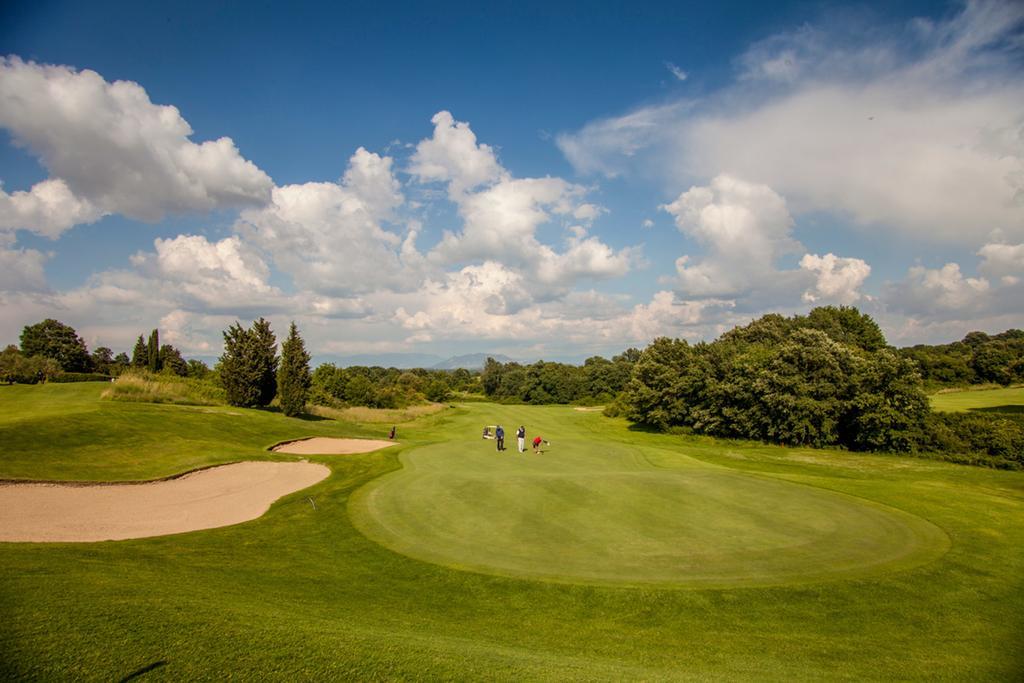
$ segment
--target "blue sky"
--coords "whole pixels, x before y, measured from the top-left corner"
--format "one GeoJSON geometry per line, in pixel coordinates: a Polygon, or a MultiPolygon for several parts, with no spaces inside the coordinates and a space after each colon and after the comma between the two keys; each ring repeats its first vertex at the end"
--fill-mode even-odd
{"type": "Polygon", "coordinates": [[[819,304],[853,304],[875,316],[893,344],[950,341],[975,328],[993,332],[1024,325],[1024,10],[1019,3],[531,3],[495,8],[473,3],[182,4],[154,12],[140,3],[36,2],[3,4],[0,19],[0,341],[15,342],[22,326],[52,316],[76,326],[90,344],[128,349],[137,334],[156,326],[189,356],[217,356],[224,327],[263,314],[281,331],[294,318],[317,358],[359,354],[500,352],[518,358],[578,359],[643,345],[659,334],[706,340],[765,312],[799,313],[819,304]]]}

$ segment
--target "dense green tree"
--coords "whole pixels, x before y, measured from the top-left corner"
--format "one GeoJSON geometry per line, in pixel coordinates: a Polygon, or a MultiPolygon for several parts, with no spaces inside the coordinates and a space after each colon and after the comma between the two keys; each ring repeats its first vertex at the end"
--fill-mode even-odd
{"type": "Polygon", "coordinates": [[[248,331],[236,322],[224,332],[224,352],[218,365],[220,380],[230,404],[243,407],[266,406],[271,402],[276,391],[276,372],[277,368],[276,343],[268,322],[260,317],[248,331]]]}
{"type": "Polygon", "coordinates": [[[112,374],[120,374],[131,365],[130,360],[126,352],[120,352],[114,357],[111,369],[112,374]]]}
{"type": "Polygon", "coordinates": [[[207,378],[211,371],[207,364],[201,360],[193,359],[189,359],[187,362],[187,376],[194,379],[199,379],[201,380],[207,378]]]}
{"type": "Polygon", "coordinates": [[[150,372],[158,372],[161,368],[160,346],[159,341],[159,334],[157,329],[153,329],[148,339],[147,350],[147,367],[150,372]]]}
{"type": "Polygon", "coordinates": [[[251,330],[254,349],[261,371],[259,386],[259,405],[266,406],[272,402],[277,393],[277,371],[278,367],[277,344],[276,339],[269,322],[261,317],[253,323],[251,330]]]}
{"type": "Polygon", "coordinates": [[[21,343],[20,352],[27,357],[39,356],[52,359],[66,372],[86,372],[91,369],[90,358],[86,345],[73,328],[53,319],[47,319],[42,322],[24,327],[20,339],[21,343]]]}
{"type": "Polygon", "coordinates": [[[827,308],[813,310],[811,316],[787,318],[772,314],[725,334],[713,343],[690,346],[680,340],[657,339],[640,355],[624,398],[628,418],[663,428],[679,426],[709,435],[757,439],[777,443],[814,446],[839,445],[858,450],[910,450],[916,447],[929,408],[915,364],[887,349],[874,324],[853,309],[827,308]]]}
{"type": "Polygon", "coordinates": [[[146,368],[149,364],[149,356],[148,347],[144,338],[143,335],[139,335],[134,347],[131,360],[131,366],[135,368],[146,368]]]}
{"type": "Polygon", "coordinates": [[[188,375],[188,365],[178,349],[168,343],[161,346],[159,353],[160,365],[162,371],[171,373],[183,377],[188,375]]]}
{"type": "Polygon", "coordinates": [[[292,321],[287,338],[282,344],[280,367],[277,374],[277,384],[282,410],[286,416],[295,416],[301,414],[305,409],[311,384],[311,376],[309,367],[310,355],[306,352],[303,340],[299,334],[296,325],[292,321]]]}
{"type": "Polygon", "coordinates": [[[113,351],[109,348],[104,346],[100,346],[93,350],[90,360],[90,363],[94,372],[110,374],[114,362],[113,351]]]}

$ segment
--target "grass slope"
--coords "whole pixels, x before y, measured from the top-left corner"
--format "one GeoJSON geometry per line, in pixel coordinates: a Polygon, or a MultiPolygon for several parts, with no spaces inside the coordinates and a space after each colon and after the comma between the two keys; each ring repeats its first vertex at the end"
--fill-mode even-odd
{"type": "Polygon", "coordinates": [[[935,410],[949,412],[962,412],[970,410],[982,410],[988,412],[1010,412],[1017,413],[1024,412],[1024,387],[980,390],[970,390],[938,393],[930,397],[932,406],[935,410]]]}
{"type": "MultiPolygon", "coordinates": [[[[1024,475],[909,459],[760,446],[630,431],[625,423],[566,409],[474,406],[513,425],[523,422],[555,443],[546,458],[555,458],[569,432],[587,435],[596,448],[640,449],[653,472],[691,472],[697,462],[732,474],[808,486],[904,511],[942,528],[952,544],[941,558],[915,567],[858,578],[782,586],[682,590],[563,584],[460,571],[397,554],[361,535],[349,519],[350,498],[362,487],[398,469],[417,449],[463,438],[458,431],[482,415],[464,407],[406,426],[403,446],[371,454],[314,458],[331,466],[333,475],[313,488],[283,499],[259,520],[227,528],[153,539],[92,544],[0,544],[0,678],[116,680],[145,669],[144,679],[443,679],[618,680],[627,679],[870,680],[1020,680],[1024,675],[1020,646],[1024,625],[1024,475]]],[[[370,435],[353,424],[300,422],[262,411],[206,412],[175,407],[101,403],[85,387],[0,388],[0,476],[76,478],[154,477],[192,466],[192,458],[264,457],[261,446],[297,435],[370,435]],[[68,421],[106,440],[66,443],[68,421]],[[6,439],[14,434],[21,441],[11,450],[6,439]]]]}
{"type": "Polygon", "coordinates": [[[662,449],[619,441],[593,432],[567,408],[501,407],[476,404],[452,423],[450,440],[406,453],[402,470],[370,484],[358,493],[350,510],[358,528],[385,545],[410,556],[460,568],[557,581],[714,587],[779,584],[866,575],[936,560],[949,546],[944,532],[921,518],[822,489],[733,471],[667,449],[661,455],[674,459],[672,470],[654,467],[647,458],[662,449]],[[517,454],[514,447],[497,455],[493,441],[481,440],[475,428],[490,421],[508,424],[523,422],[556,439],[545,455],[517,454]]]}

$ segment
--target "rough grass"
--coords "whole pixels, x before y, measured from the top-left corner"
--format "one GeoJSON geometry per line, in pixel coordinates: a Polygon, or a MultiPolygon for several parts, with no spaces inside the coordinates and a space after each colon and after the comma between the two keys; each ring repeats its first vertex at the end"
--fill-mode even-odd
{"type": "Polygon", "coordinates": [[[223,389],[209,382],[171,375],[133,372],[120,375],[102,394],[102,398],[117,401],[176,404],[181,405],[226,405],[226,395],[223,389]]]}
{"type": "Polygon", "coordinates": [[[353,406],[340,409],[313,405],[307,407],[313,415],[349,422],[377,424],[405,424],[426,416],[435,414],[444,410],[447,406],[441,403],[429,403],[394,409],[353,406]]]}
{"type": "Polygon", "coordinates": [[[1017,413],[1024,412],[1024,386],[1006,388],[996,388],[941,392],[930,397],[933,409],[946,412],[962,412],[970,410],[984,410],[990,412],[1008,412],[1017,413]]]}
{"type": "MultiPolygon", "coordinates": [[[[625,422],[561,407],[477,406],[431,415],[403,428],[402,445],[378,453],[310,458],[332,467],[331,478],[277,503],[260,519],[231,527],[153,539],[89,544],[0,544],[0,679],[118,680],[144,670],[151,680],[467,679],[506,680],[1021,680],[1024,676],[1021,646],[1024,621],[1024,474],[970,468],[926,460],[724,442],[631,430],[625,422]],[[678,590],[555,583],[458,570],[395,553],[361,535],[349,518],[350,499],[362,487],[402,467],[421,448],[478,438],[480,425],[497,421],[546,433],[552,460],[580,438],[599,455],[602,449],[633,450],[657,472],[686,474],[695,468],[801,486],[897,510],[940,527],[950,540],[948,552],[930,563],[853,578],[778,586],[678,590]]],[[[195,462],[277,457],[262,449],[277,441],[311,435],[378,436],[380,426],[290,419],[265,411],[100,401],[96,384],[0,388],[0,475],[39,478],[152,478],[191,468],[195,462]]],[[[481,451],[467,455],[491,463],[499,456],[479,439],[481,451]]],[[[758,511],[770,521],[775,509],[765,504],[758,511]]],[[[505,515],[525,520],[523,512],[509,508],[505,515]]]]}

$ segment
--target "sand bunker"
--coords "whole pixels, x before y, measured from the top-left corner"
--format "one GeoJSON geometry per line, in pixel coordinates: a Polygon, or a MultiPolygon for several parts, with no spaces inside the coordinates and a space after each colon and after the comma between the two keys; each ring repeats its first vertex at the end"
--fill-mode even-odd
{"type": "Polygon", "coordinates": [[[147,483],[82,485],[34,483],[0,485],[0,542],[86,542],[151,537],[226,526],[254,519],[264,514],[276,499],[320,482],[330,474],[330,469],[323,465],[305,462],[243,462],[197,471],[177,478],[147,483]]]}
{"type": "Polygon", "coordinates": [[[284,453],[307,455],[319,455],[352,454],[369,452],[395,445],[395,441],[362,439],[338,438],[315,437],[307,439],[285,442],[274,446],[271,450],[284,453]]]}

